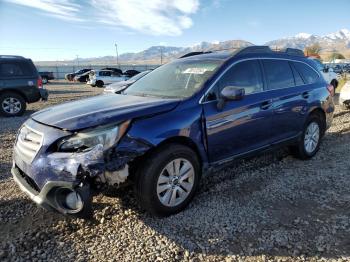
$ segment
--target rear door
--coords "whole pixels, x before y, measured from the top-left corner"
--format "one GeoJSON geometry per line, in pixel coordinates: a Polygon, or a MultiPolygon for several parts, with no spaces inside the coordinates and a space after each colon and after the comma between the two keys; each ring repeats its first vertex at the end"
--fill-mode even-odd
{"type": "Polygon", "coordinates": [[[271,101],[266,95],[263,89],[263,79],[260,64],[258,60],[248,60],[239,62],[231,67],[215,84],[207,95],[206,99],[203,104],[204,115],[205,119],[205,126],[207,134],[207,139],[209,158],[211,162],[215,162],[226,159],[258,149],[268,145],[271,138],[271,124],[272,116],[271,101]],[[239,101],[231,101],[227,102],[222,110],[218,109],[217,105],[221,90],[227,86],[234,86],[244,88],[246,93],[245,97],[239,101]]]}
{"type": "Polygon", "coordinates": [[[304,84],[303,80],[296,70],[295,71],[290,61],[279,59],[263,59],[262,62],[264,69],[267,89],[273,102],[272,138],[272,143],[280,142],[298,136],[302,129],[308,104],[307,102],[309,95],[310,87],[304,84]]]}

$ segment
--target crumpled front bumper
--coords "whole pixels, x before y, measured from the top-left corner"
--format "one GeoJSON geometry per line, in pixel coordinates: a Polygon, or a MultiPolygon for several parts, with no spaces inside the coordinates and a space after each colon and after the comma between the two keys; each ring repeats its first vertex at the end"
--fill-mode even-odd
{"type": "Polygon", "coordinates": [[[80,152],[57,152],[56,146],[58,141],[72,134],[71,132],[44,125],[29,118],[19,132],[14,149],[12,173],[15,181],[20,187],[33,201],[47,209],[53,209],[62,213],[69,213],[62,209],[55,199],[55,191],[58,192],[60,188],[83,192],[83,196],[88,196],[90,192],[90,185],[111,185],[125,183],[129,174],[129,170],[128,163],[138,156],[143,154],[152,146],[144,141],[135,139],[125,135],[112,149],[104,150],[103,145],[99,144],[88,150],[80,152]],[[40,141],[40,148],[32,158],[25,157],[24,140],[34,136],[40,136],[41,133],[43,139],[37,139],[40,141]],[[36,133],[36,135],[30,133],[32,132],[36,133]]]}
{"type": "Polygon", "coordinates": [[[15,149],[13,166],[11,172],[15,181],[19,186],[21,190],[25,192],[35,203],[49,210],[55,210],[61,213],[65,214],[69,213],[67,209],[63,208],[56,200],[56,190],[64,188],[74,191],[83,183],[83,176],[79,176],[85,173],[92,177],[103,174],[104,170],[102,165],[103,163],[103,145],[98,145],[86,152],[78,153],[54,153],[40,156],[29,165],[18,156],[15,149]]]}
{"type": "Polygon", "coordinates": [[[74,182],[58,181],[48,181],[40,191],[40,192],[34,189],[32,183],[25,174],[23,174],[21,170],[14,164],[11,170],[12,175],[14,180],[18,185],[22,191],[28,195],[30,199],[40,206],[48,210],[58,211],[64,214],[68,212],[60,207],[55,202],[54,198],[49,195],[52,191],[56,188],[62,187],[72,189],[74,188],[74,182]]]}

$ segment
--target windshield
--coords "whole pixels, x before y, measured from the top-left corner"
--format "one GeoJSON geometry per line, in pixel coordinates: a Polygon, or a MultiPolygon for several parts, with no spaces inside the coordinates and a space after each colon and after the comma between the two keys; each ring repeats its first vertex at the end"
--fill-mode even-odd
{"type": "Polygon", "coordinates": [[[145,96],[167,97],[172,98],[184,98],[189,97],[199,90],[207,79],[212,76],[215,71],[223,62],[219,60],[204,60],[200,61],[196,60],[177,60],[177,61],[161,66],[146,75],[132,85],[124,92],[125,94],[145,96]]]}

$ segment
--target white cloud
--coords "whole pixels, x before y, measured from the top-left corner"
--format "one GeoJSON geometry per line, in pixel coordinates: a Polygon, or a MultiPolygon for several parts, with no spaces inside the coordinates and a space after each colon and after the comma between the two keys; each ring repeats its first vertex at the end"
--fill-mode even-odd
{"type": "Polygon", "coordinates": [[[191,27],[193,23],[190,15],[197,12],[199,5],[199,0],[126,0],[91,0],[91,5],[100,13],[98,21],[104,23],[124,27],[145,33],[156,35],[170,35],[174,36],[182,34],[182,31],[191,27]]]}
{"type": "Polygon", "coordinates": [[[5,0],[8,2],[29,7],[37,9],[44,11],[44,14],[50,15],[58,18],[63,20],[76,21],[85,21],[77,15],[80,10],[81,6],[73,1],[71,0],[5,0]]]}

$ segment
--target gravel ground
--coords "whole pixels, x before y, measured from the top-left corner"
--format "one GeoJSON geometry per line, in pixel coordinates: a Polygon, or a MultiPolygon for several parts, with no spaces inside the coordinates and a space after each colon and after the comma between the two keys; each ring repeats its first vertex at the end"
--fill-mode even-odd
{"type": "Polygon", "coordinates": [[[16,118],[0,118],[1,141],[0,148],[0,261],[7,261],[157,261],[200,260],[215,261],[308,261],[325,260],[350,261],[350,111],[336,110],[333,126],[327,133],[320,150],[316,157],[309,161],[302,161],[292,158],[284,149],[237,163],[226,169],[210,174],[203,179],[200,191],[189,207],[182,213],[163,219],[155,218],[139,209],[130,188],[109,191],[94,198],[94,218],[89,221],[69,218],[38,208],[21,192],[12,179],[10,173],[12,148],[17,130],[30,114],[43,107],[100,93],[102,89],[56,82],[46,86],[50,91],[50,100],[45,103],[41,102],[29,106],[25,116],[16,118]]]}

